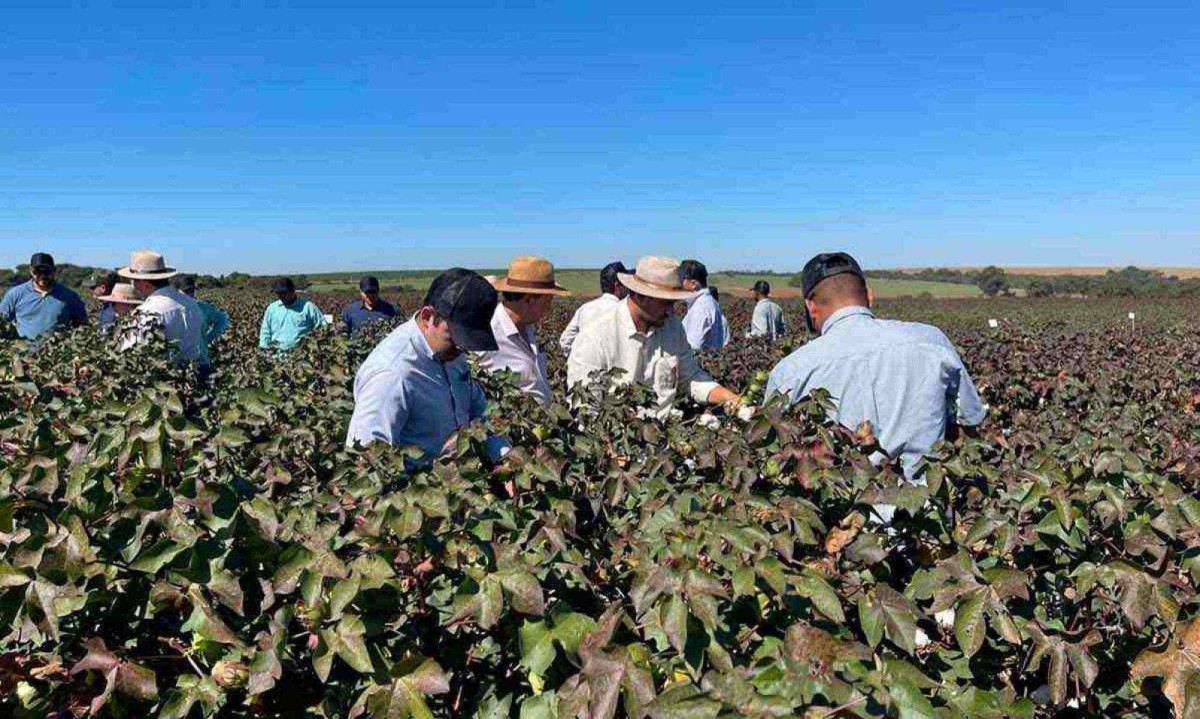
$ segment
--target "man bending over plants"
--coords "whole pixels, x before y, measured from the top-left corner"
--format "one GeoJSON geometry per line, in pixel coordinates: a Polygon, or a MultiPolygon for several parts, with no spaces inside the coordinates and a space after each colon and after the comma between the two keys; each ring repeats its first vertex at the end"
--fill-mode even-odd
{"type": "Polygon", "coordinates": [[[847,253],[820,253],[804,266],[802,281],[808,327],[821,335],[784,358],[771,372],[765,394],[768,400],[777,392],[795,403],[816,388],[828,390],[835,405],[831,417],[852,430],[869,420],[879,445],[891,460],[899,457],[907,478],[915,481],[918,462],[928,451],[958,425],[973,426],[982,422],[987,414],[971,378],[954,346],[938,328],[923,324],[877,319],[870,310],[873,298],[859,264],[847,253]]]}
{"type": "Polygon", "coordinates": [[[737,394],[713,381],[698,364],[680,320],[674,314],[674,302],[694,298],[698,293],[684,288],[678,260],[660,257],[645,257],[638,261],[635,273],[619,273],[618,279],[629,291],[629,296],[599,312],[583,326],[572,347],[567,366],[568,387],[587,381],[593,374],[618,368],[624,371],[618,382],[642,384],[653,389],[658,401],[658,412],[664,415],[670,410],[679,392],[686,392],[697,402],[724,406],[731,411],[740,407],[742,400],[737,394]]]}
{"type": "Polygon", "coordinates": [[[454,268],[440,274],[432,283],[420,309],[411,319],[391,332],[370,354],[356,373],[354,388],[355,405],[345,442],[349,446],[380,441],[396,446],[415,446],[423,451],[425,461],[441,454],[451,436],[460,428],[483,416],[487,404],[481,386],[472,379],[465,351],[493,351],[498,348],[490,325],[498,303],[497,291],[482,276],[463,268],[454,268]]]}

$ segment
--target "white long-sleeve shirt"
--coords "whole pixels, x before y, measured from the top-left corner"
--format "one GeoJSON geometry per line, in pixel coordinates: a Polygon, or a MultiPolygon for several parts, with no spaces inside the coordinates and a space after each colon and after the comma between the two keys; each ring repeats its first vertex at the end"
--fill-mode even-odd
{"type": "Polygon", "coordinates": [[[619,368],[625,371],[615,382],[619,384],[638,383],[652,388],[657,396],[659,411],[669,410],[680,392],[686,392],[697,402],[706,402],[710,393],[719,386],[699,365],[679,319],[673,315],[669,316],[663,326],[642,334],[636,329],[626,299],[606,308],[585,324],[573,345],[567,367],[568,387],[587,381],[593,372],[619,368]]]}
{"type": "Polygon", "coordinates": [[[491,328],[497,344],[497,350],[478,353],[480,367],[487,371],[510,370],[520,375],[519,386],[523,392],[532,396],[543,406],[549,404],[552,392],[549,381],[545,355],[539,346],[534,328],[529,327],[523,332],[519,329],[502,303],[498,303],[491,323],[491,328]]]}
{"type": "Polygon", "coordinates": [[[560,346],[565,353],[569,353],[575,340],[578,335],[583,324],[605,308],[610,307],[620,301],[616,295],[609,293],[604,293],[598,297],[583,304],[576,311],[561,335],[559,341],[560,346]]]}
{"type": "Polygon", "coordinates": [[[155,291],[140,304],[135,311],[138,321],[125,337],[120,348],[127,349],[147,339],[156,321],[161,321],[166,339],[172,344],[171,361],[180,362],[194,361],[208,365],[209,357],[204,331],[206,322],[204,314],[194,299],[172,287],[165,287],[155,291]]]}

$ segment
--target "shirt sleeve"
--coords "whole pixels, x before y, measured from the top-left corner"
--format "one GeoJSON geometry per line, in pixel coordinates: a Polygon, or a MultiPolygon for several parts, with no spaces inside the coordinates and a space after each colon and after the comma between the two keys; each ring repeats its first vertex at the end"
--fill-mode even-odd
{"type": "Polygon", "coordinates": [[[691,347],[686,346],[677,348],[674,353],[678,360],[679,383],[685,384],[691,398],[698,403],[706,403],[710,393],[720,385],[711,378],[700,366],[691,347]]]}
{"type": "Polygon", "coordinates": [[[409,414],[406,392],[403,382],[394,378],[390,372],[380,371],[366,378],[361,386],[357,388],[354,410],[348,430],[346,444],[350,447],[356,442],[364,447],[378,440],[393,445],[407,421],[409,414]]]}
{"type": "Polygon", "coordinates": [[[952,368],[951,375],[952,380],[948,392],[948,399],[953,402],[954,411],[953,418],[957,424],[968,426],[976,426],[983,422],[987,413],[977,389],[967,369],[959,360],[956,367],[952,368]]]}
{"type": "Polygon", "coordinates": [[[779,335],[781,336],[787,334],[787,326],[784,313],[783,314],[782,308],[780,308],[777,315],[778,319],[779,335]]]}
{"type": "Polygon", "coordinates": [[[269,349],[272,342],[272,330],[271,323],[272,306],[269,306],[264,313],[260,329],[259,347],[263,349],[269,349]]]}
{"type": "Polygon", "coordinates": [[[347,307],[343,309],[341,316],[342,323],[341,334],[346,337],[351,337],[353,330],[353,326],[350,308],[348,305],[347,307]]]}
{"type": "Polygon", "coordinates": [[[324,314],[316,304],[316,303],[309,300],[306,305],[306,311],[312,319],[314,329],[327,325],[324,314]]]}
{"type": "Polygon", "coordinates": [[[559,344],[562,350],[569,353],[576,338],[579,332],[579,321],[580,311],[578,308],[572,316],[568,324],[562,333],[559,339],[559,344]]]}
{"type": "Polygon", "coordinates": [[[763,336],[767,334],[767,326],[766,307],[760,303],[755,306],[752,317],[750,336],[755,337],[763,336]]]}
{"type": "Polygon", "coordinates": [[[469,381],[470,403],[470,418],[473,420],[482,418],[486,411],[487,404],[486,397],[481,384],[472,377],[469,381]]]}

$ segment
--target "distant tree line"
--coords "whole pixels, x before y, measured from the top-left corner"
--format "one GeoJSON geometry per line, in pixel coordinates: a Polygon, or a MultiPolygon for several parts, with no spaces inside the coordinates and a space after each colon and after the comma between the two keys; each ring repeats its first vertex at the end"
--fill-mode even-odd
{"type": "MultiPolygon", "coordinates": [[[[198,288],[236,288],[269,289],[276,276],[257,276],[239,272],[235,272],[225,275],[217,276],[205,274],[194,274],[198,288]]],[[[76,265],[68,263],[58,263],[57,268],[57,278],[60,283],[77,290],[85,288],[94,274],[114,271],[110,269],[76,265]]],[[[13,269],[0,269],[0,288],[6,288],[26,281],[30,278],[29,264],[22,264],[13,269]]],[[[291,276],[297,287],[303,289],[311,285],[308,276],[303,274],[291,276]]]]}
{"type": "MultiPolygon", "coordinates": [[[[916,271],[874,270],[867,273],[869,277],[883,279],[932,281],[978,286],[985,296],[1007,295],[1022,291],[1025,295],[1035,297],[1068,296],[1109,297],[1160,297],[1200,295],[1200,278],[1184,279],[1155,270],[1148,270],[1132,266],[1108,271],[1101,275],[1087,275],[1069,274],[1048,275],[1009,273],[995,265],[978,270],[927,268],[916,271]]],[[[799,274],[791,282],[799,287],[799,274]]]]}

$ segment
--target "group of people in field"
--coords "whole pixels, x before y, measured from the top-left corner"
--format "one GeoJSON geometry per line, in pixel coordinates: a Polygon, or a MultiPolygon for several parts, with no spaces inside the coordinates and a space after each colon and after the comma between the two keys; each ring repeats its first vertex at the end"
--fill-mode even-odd
{"type": "MultiPolygon", "coordinates": [[[[427,461],[447,450],[457,430],[483,416],[487,400],[467,358],[473,355],[479,370],[515,372],[520,391],[544,406],[555,396],[537,330],[555,300],[571,293],[557,283],[551,261],[529,256],[513,259],[504,277],[488,278],[458,267],[436,276],[417,311],[380,341],[357,371],[346,445],[386,444],[418,447],[427,461]]],[[[805,324],[817,337],[789,354],[771,371],[765,394],[796,402],[819,388],[830,392],[834,419],[853,429],[868,421],[880,446],[879,461],[899,458],[906,475],[918,482],[920,461],[940,439],[984,420],[986,409],[956,349],[940,330],[928,325],[878,319],[872,312],[873,297],[861,266],[846,253],[821,253],[807,263],[801,275],[805,324]]],[[[744,416],[754,413],[739,394],[711,379],[696,354],[728,345],[733,336],[702,262],[650,256],[641,258],[632,271],[617,261],[600,270],[600,296],[580,306],[557,341],[567,356],[567,388],[603,381],[648,386],[655,399],[654,413],[665,418],[682,396],[744,416]],[[688,304],[682,319],[674,311],[679,301],[688,304]]],[[[125,268],[95,277],[90,284],[102,307],[98,323],[111,328],[120,316],[133,313],[136,321],[123,324],[121,347],[135,346],[159,325],[169,341],[172,360],[209,366],[209,345],[229,327],[228,314],[195,297],[195,279],[169,267],[160,253],[138,250],[125,268]]],[[[30,280],[9,290],[0,301],[0,317],[13,322],[21,336],[32,340],[56,328],[88,321],[80,296],[57,281],[53,257],[39,252],[30,259],[30,280]]],[[[259,337],[260,348],[287,351],[330,320],[285,277],[271,286],[277,298],[264,312],[259,337]]],[[[349,335],[374,322],[396,317],[396,308],[381,298],[377,279],[364,276],[359,285],[360,297],[342,311],[342,331],[349,335]]],[[[756,301],[748,336],[777,340],[788,332],[782,308],[770,299],[770,285],[760,280],[752,289],[756,301]]],[[[503,455],[504,441],[495,441],[496,457],[503,455]]]]}

